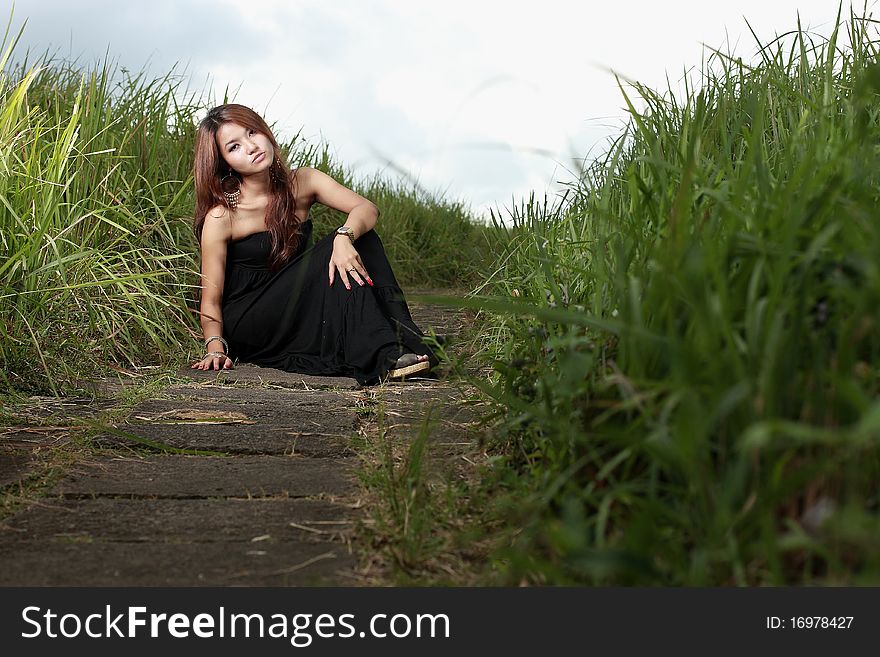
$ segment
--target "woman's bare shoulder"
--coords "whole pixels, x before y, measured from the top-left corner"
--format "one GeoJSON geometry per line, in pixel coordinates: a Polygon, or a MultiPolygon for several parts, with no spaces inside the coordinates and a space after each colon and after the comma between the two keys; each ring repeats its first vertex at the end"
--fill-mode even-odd
{"type": "Polygon", "coordinates": [[[298,206],[301,200],[308,210],[314,202],[313,183],[313,175],[316,169],[304,166],[300,166],[292,171],[292,179],[294,182],[294,188],[298,206]]]}
{"type": "Polygon", "coordinates": [[[228,241],[231,237],[231,213],[227,207],[218,204],[210,209],[206,214],[202,230],[202,239],[219,240],[228,241]]]}
{"type": "Polygon", "coordinates": [[[308,179],[310,175],[314,170],[312,167],[301,166],[291,170],[291,178],[299,185],[307,184],[308,179]]]}

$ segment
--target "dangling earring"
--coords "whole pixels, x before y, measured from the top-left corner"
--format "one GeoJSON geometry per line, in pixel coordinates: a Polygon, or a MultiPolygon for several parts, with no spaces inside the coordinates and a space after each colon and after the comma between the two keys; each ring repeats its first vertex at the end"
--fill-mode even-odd
{"type": "Polygon", "coordinates": [[[231,170],[221,179],[221,188],[223,189],[223,193],[230,208],[234,210],[237,208],[239,198],[241,193],[240,191],[240,187],[238,187],[232,192],[228,192],[224,189],[224,184],[228,178],[235,180],[231,170]]]}

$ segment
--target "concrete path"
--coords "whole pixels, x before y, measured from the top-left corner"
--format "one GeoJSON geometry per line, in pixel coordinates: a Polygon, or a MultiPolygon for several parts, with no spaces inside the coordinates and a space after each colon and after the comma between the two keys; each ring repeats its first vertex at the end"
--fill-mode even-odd
{"type": "MultiPolygon", "coordinates": [[[[462,439],[448,427],[474,420],[474,411],[457,412],[455,388],[441,379],[359,388],[354,380],[303,376],[243,364],[231,372],[213,373],[182,370],[178,381],[138,404],[123,422],[97,436],[54,478],[42,497],[33,499],[0,522],[0,586],[337,585],[359,584],[357,546],[352,544],[355,527],[365,516],[358,446],[376,432],[375,405],[385,399],[386,431],[400,438],[417,430],[428,399],[447,405],[443,417],[435,426],[431,439],[443,443],[462,439]],[[194,453],[167,454],[153,448],[158,443],[194,453]]],[[[63,427],[18,427],[7,428],[0,437],[0,485],[9,490],[33,474],[42,449],[59,449],[69,438],[63,427]]],[[[454,337],[469,323],[468,313],[411,304],[418,325],[454,337]]],[[[41,409],[63,404],[67,416],[96,416],[103,408],[80,400],[47,400],[41,409]]]]}

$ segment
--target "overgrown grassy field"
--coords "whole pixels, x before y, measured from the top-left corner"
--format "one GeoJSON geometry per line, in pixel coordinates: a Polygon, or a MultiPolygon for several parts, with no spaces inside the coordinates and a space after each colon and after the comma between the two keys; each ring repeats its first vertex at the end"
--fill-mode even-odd
{"type": "MultiPolygon", "coordinates": [[[[152,366],[166,367],[202,353],[196,314],[199,258],[192,230],[193,209],[192,158],[197,121],[216,102],[208,94],[189,92],[181,75],[151,77],[145,72],[134,74],[109,62],[86,68],[45,55],[36,62],[10,63],[16,41],[6,29],[0,64],[0,264],[0,391],[70,393],[90,378],[121,368],[152,366]]],[[[282,145],[292,166],[315,166],[377,203],[382,213],[379,230],[402,284],[436,287],[464,286],[474,272],[477,230],[461,206],[430,196],[412,185],[375,178],[364,182],[330,158],[328,144],[306,144],[297,135],[282,145]]],[[[313,213],[318,234],[344,221],[342,214],[317,205],[313,213]]]]}
{"type": "Polygon", "coordinates": [[[492,245],[495,261],[474,305],[485,310],[483,354],[495,375],[477,383],[499,403],[503,416],[490,447],[497,458],[492,486],[501,492],[496,513],[512,527],[495,556],[509,583],[684,585],[859,584],[880,582],[880,228],[880,68],[875,20],[838,16],[838,27],[828,41],[799,30],[762,47],[752,63],[714,51],[703,65],[701,84],[676,97],[633,84],[647,108],[638,111],[634,93],[620,85],[631,114],[628,129],[552,208],[532,201],[515,213],[512,227],[496,222],[492,245]]]}

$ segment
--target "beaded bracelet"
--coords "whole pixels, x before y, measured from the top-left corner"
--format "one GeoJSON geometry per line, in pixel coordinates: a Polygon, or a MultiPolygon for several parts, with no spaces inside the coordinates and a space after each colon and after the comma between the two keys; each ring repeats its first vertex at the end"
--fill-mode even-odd
{"type": "Polygon", "coordinates": [[[229,350],[229,346],[227,342],[223,337],[219,336],[211,336],[205,340],[205,348],[207,349],[208,345],[211,341],[216,340],[220,341],[227,353],[229,350]]]}
{"type": "Polygon", "coordinates": [[[226,353],[220,352],[207,352],[203,358],[203,359],[209,357],[220,358],[224,358],[228,357],[226,353]]]}

